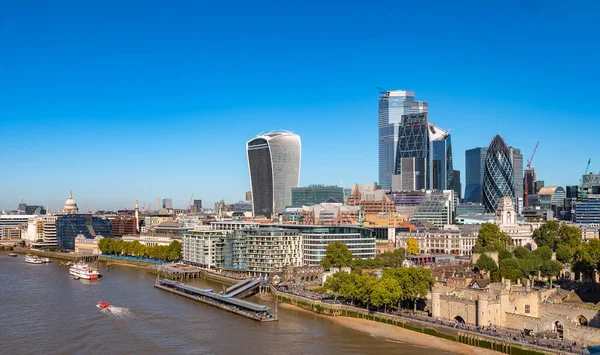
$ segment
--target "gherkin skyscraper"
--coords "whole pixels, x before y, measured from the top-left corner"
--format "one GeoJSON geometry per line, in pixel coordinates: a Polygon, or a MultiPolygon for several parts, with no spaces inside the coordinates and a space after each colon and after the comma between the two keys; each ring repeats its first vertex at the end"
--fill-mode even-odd
{"type": "Polygon", "coordinates": [[[492,141],[488,149],[485,161],[485,166],[482,190],[483,203],[487,211],[492,213],[496,211],[500,198],[505,197],[510,197],[514,204],[515,196],[515,188],[514,175],[510,157],[510,152],[508,147],[500,135],[496,135],[492,141]]]}

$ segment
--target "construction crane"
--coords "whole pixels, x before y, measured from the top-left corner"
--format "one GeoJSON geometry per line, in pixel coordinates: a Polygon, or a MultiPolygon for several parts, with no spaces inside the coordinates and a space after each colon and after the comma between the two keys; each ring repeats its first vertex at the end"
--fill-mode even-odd
{"type": "Polygon", "coordinates": [[[190,213],[191,207],[192,206],[192,202],[194,195],[192,194],[190,198],[190,200],[187,207],[187,213],[190,213]]]}
{"type": "MultiPolygon", "coordinates": [[[[528,208],[528,191],[529,187],[528,184],[528,180],[526,176],[525,181],[525,192],[524,196],[525,202],[525,210],[529,209],[528,208]]],[[[528,159],[527,164],[527,169],[530,170],[531,170],[531,164],[536,153],[539,143],[539,141],[538,141],[530,158],[528,159]]]]}
{"type": "Polygon", "coordinates": [[[145,211],[147,213],[149,213],[151,208],[151,205],[153,204],[150,203],[145,211]]]}
{"type": "Polygon", "coordinates": [[[528,159],[527,164],[527,168],[530,169],[531,169],[531,164],[536,153],[539,143],[539,141],[538,141],[530,158],[528,159]]]}
{"type": "Polygon", "coordinates": [[[579,200],[583,200],[587,195],[587,194],[583,186],[583,177],[587,175],[588,175],[591,162],[591,158],[589,158],[587,164],[585,171],[585,172],[580,179],[579,188],[579,200]]]}
{"type": "Polygon", "coordinates": [[[91,210],[89,208],[86,201],[84,201],[84,203],[89,214],[91,214],[91,210]]]}

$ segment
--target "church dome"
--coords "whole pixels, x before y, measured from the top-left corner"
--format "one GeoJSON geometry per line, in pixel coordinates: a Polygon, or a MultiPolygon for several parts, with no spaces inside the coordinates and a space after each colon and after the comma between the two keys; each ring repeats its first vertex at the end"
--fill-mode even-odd
{"type": "Polygon", "coordinates": [[[67,213],[77,213],[78,211],[77,203],[76,202],[73,198],[72,196],[72,192],[70,192],[69,197],[65,202],[64,207],[64,212],[67,213]]]}

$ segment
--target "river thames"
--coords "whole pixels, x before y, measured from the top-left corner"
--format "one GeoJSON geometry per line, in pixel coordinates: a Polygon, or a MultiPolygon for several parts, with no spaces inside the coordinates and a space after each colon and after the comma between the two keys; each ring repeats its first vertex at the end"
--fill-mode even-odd
{"type": "MultiPolygon", "coordinates": [[[[99,270],[105,275],[101,281],[75,280],[69,276],[68,269],[55,260],[49,264],[25,264],[23,254],[13,259],[2,252],[0,258],[0,351],[7,354],[72,353],[88,354],[141,353],[216,354],[423,354],[433,350],[402,343],[392,342],[341,326],[325,317],[298,310],[283,307],[279,308],[280,321],[271,323],[260,323],[154,288],[155,278],[142,269],[114,266],[108,270],[102,263],[99,270]],[[97,301],[105,301],[124,310],[112,312],[96,308],[97,301]]],[[[223,285],[203,280],[196,280],[193,285],[220,291],[223,285]]],[[[254,296],[249,299],[272,307],[272,298],[254,296]]]]}

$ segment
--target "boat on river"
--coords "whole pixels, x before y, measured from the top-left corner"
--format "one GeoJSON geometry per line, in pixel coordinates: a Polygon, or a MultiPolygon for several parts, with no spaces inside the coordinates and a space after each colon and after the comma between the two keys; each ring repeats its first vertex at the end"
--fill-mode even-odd
{"type": "Polygon", "coordinates": [[[17,254],[16,253],[12,253],[12,252],[8,254],[8,256],[13,257],[17,257],[17,254]]]}
{"type": "Polygon", "coordinates": [[[26,263],[37,264],[43,264],[44,262],[43,260],[38,257],[34,255],[29,254],[25,256],[25,261],[26,263]]]}
{"type": "Polygon", "coordinates": [[[73,277],[78,277],[82,279],[91,280],[96,280],[102,277],[102,275],[97,269],[91,268],[88,264],[82,263],[76,263],[70,267],[69,272],[73,277]]]}
{"type": "Polygon", "coordinates": [[[111,305],[109,303],[101,301],[100,300],[96,306],[97,308],[104,309],[109,308],[111,305]]]}

